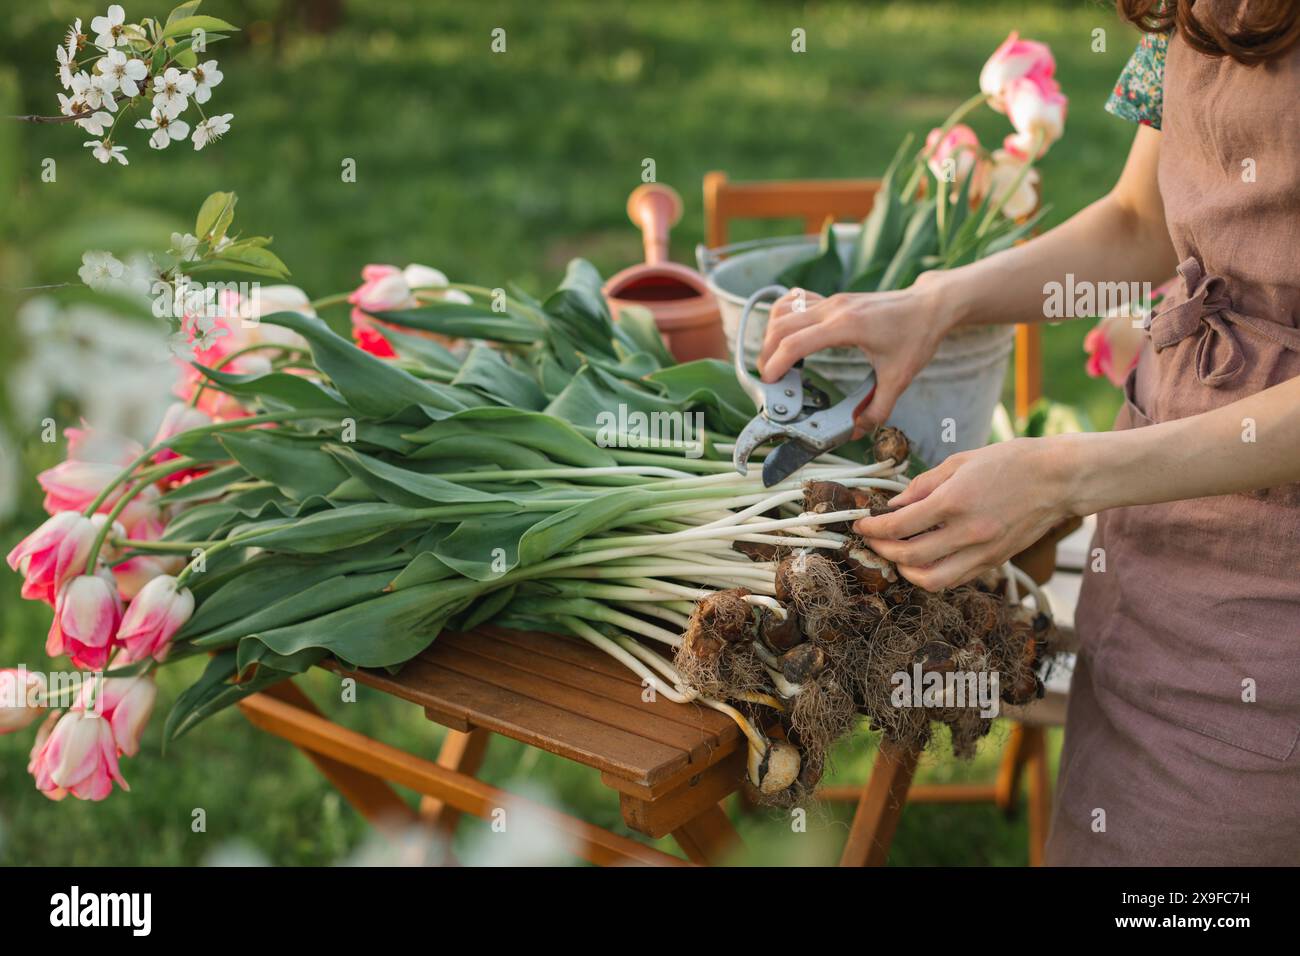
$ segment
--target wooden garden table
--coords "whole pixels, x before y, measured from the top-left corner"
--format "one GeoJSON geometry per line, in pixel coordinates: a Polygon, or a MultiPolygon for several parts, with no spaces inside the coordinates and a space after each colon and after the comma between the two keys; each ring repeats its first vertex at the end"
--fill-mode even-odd
{"type": "MultiPolygon", "coordinates": [[[[743,786],[747,754],[744,739],[731,718],[700,705],[645,699],[640,678],[603,652],[575,638],[486,627],[469,634],[444,633],[396,675],[381,671],[352,671],[357,681],[423,707],[428,718],[450,729],[436,762],[421,758],[338,725],[321,714],[297,686],[289,681],[247,698],[239,705],[253,725],[297,745],[365,818],[378,825],[423,822],[450,837],[462,812],[489,819],[499,807],[526,805],[570,837],[582,858],[598,864],[690,865],[680,858],[501,790],[475,778],[491,734],[499,734],[591,767],[618,796],[623,819],[632,830],[657,839],[671,834],[693,864],[723,863],[740,842],[720,802],[743,786]],[[409,787],[425,797],[417,813],[389,784],[409,787]]],[[[1009,811],[1016,801],[1022,774],[1031,779],[1031,858],[1038,863],[1046,833],[1050,800],[1043,725],[1059,722],[1059,715],[1043,721],[1035,708],[1007,712],[1017,722],[996,783],[985,786],[911,787],[919,753],[883,743],[866,784],[826,788],[819,797],[852,800],[858,805],[840,863],[845,866],[884,865],[905,803],[993,801],[1009,811]]],[[[1075,525],[1063,524],[1015,560],[1036,579],[1044,582],[1053,572],[1056,542],[1075,525]]]]}
{"type": "Polygon", "coordinates": [[[618,794],[623,819],[631,829],[653,838],[672,835],[694,864],[721,863],[739,840],[719,802],[742,786],[747,751],[737,726],[727,716],[699,705],[678,705],[662,697],[646,702],[640,679],[606,654],[572,637],[484,628],[469,634],[443,634],[397,674],[363,670],[352,673],[359,682],[422,706],[428,718],[450,729],[437,761],[423,759],[343,727],[323,716],[292,681],[246,698],[240,706],[253,725],[297,745],[365,818],[378,825],[423,821],[449,835],[461,812],[489,819],[498,808],[526,804],[570,837],[582,858],[601,864],[689,865],[684,860],[553,809],[532,804],[475,778],[490,734],[499,734],[564,757],[600,772],[601,781],[618,794]],[[405,785],[425,796],[418,814],[389,784],[405,785]]]}

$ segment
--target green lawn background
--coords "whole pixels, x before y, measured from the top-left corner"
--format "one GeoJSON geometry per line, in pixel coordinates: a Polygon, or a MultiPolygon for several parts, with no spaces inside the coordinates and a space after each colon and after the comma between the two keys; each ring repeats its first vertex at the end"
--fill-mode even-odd
{"type": "MultiPolygon", "coordinates": [[[[226,75],[209,106],[236,115],[228,138],[198,154],[183,145],[155,154],[134,130],[127,136],[129,168],[99,166],[70,127],[4,125],[0,134],[18,160],[0,181],[18,182],[0,215],[0,272],[8,289],[73,279],[83,249],[155,246],[189,221],[203,197],[216,189],[239,192],[238,224],[249,233],[271,234],[295,281],[315,297],[351,288],[366,262],[427,262],[455,279],[496,287],[511,279],[537,293],[551,288],[570,256],[585,255],[607,274],[639,258],[640,239],[625,219],[624,202],[648,157],[686,200],[686,215],[673,235],[674,257],[689,262],[703,231],[699,183],[706,170],[725,169],[734,179],[877,176],[906,132],[922,135],[975,89],[980,65],[1011,29],[1051,44],[1071,109],[1065,137],[1040,166],[1053,225],[1104,193],[1120,170],[1134,129],[1101,109],[1136,36],[1101,2],[823,2],[802,4],[733,0],[614,3],[349,0],[335,30],[313,33],[290,2],[208,0],[203,11],[246,26],[244,33],[210,50],[226,75]],[[798,26],[807,32],[807,54],[791,53],[790,34],[798,26]],[[490,53],[490,33],[506,29],[507,52],[490,53]],[[57,182],[40,181],[41,161],[57,160],[57,182]],[[356,160],[357,182],[341,182],[341,162],[356,160]],[[1106,32],[1106,50],[1095,51],[1098,29],[1106,32]]],[[[367,847],[365,826],[299,755],[227,712],[159,756],[161,718],[154,719],[141,756],[124,763],[133,790],[100,804],[50,803],[35,793],[24,768],[31,732],[0,738],[0,864],[173,864],[232,858],[291,864],[352,860],[367,847]],[[193,809],[207,811],[207,833],[191,832],[193,809]]],[[[1008,822],[993,808],[921,806],[905,813],[892,862],[907,864],[1017,864],[1025,858],[1024,820],[1008,822]]],[[[0,46],[0,91],[16,92],[21,113],[55,111],[54,47],[74,15],[88,23],[102,5],[51,0],[12,7],[0,46]]],[[[502,740],[491,748],[485,776],[501,786],[521,785],[598,823],[621,829],[616,799],[593,774],[502,740]]],[[[846,813],[822,806],[810,815],[807,833],[794,833],[783,814],[736,814],[748,846],[743,862],[832,863],[845,833],[846,813]]],[[[1049,397],[1080,405],[1095,423],[1108,423],[1117,404],[1113,389],[1083,375],[1083,322],[1047,331],[1044,383],[1049,397]]],[[[340,720],[418,753],[433,754],[439,733],[417,710],[363,691],[360,706],[332,706],[340,720]]],[[[41,666],[48,611],[17,599],[16,576],[0,585],[0,662],[41,666]]],[[[31,422],[12,424],[24,441],[25,479],[19,518],[0,528],[0,545],[6,550],[41,518],[32,473],[54,462],[31,422]]],[[[973,764],[957,765],[939,749],[924,759],[924,780],[987,778],[995,766],[1001,726],[973,764]]],[[[871,747],[861,736],[839,756],[836,781],[864,779],[871,747]]],[[[1005,118],[983,110],[970,121],[988,147],[1008,132],[1005,118]]],[[[163,673],[160,712],[196,674],[183,665],[163,673]]],[[[486,831],[475,820],[464,824],[457,847],[474,859],[486,831]]],[[[739,228],[736,238],[793,231],[791,222],[739,228]]],[[[312,675],[317,700],[338,698],[332,677],[312,675]]],[[[166,12],[137,1],[125,4],[129,18],[166,12]]],[[[17,341],[0,360],[0,373],[23,347],[17,341]]],[[[12,299],[0,319],[11,329],[12,299]]]]}

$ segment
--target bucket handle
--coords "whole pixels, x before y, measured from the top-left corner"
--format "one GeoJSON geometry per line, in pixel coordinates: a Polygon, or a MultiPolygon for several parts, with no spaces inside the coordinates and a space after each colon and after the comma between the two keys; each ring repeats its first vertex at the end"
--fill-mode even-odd
{"type": "MultiPolygon", "coordinates": [[[[757,249],[791,245],[792,237],[782,236],[780,237],[767,237],[737,242],[713,248],[708,247],[703,243],[696,244],[695,253],[698,270],[707,277],[724,259],[741,252],[757,249]]],[[[798,237],[808,239],[811,237],[798,237]]]]}
{"type": "Polygon", "coordinates": [[[736,334],[736,346],[733,360],[735,372],[739,383],[760,409],[766,408],[766,397],[763,385],[750,374],[747,368],[744,345],[745,341],[745,330],[752,310],[760,301],[778,299],[789,291],[785,285],[773,284],[759,289],[747,299],[741,311],[736,334]]]}

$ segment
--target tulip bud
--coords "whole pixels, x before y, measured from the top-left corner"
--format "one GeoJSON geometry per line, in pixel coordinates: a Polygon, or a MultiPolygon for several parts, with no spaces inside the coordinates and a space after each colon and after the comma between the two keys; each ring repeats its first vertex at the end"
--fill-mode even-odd
{"type": "Polygon", "coordinates": [[[67,793],[51,780],[48,756],[48,742],[61,714],[60,710],[51,711],[38,729],[29,758],[27,770],[33,777],[37,789],[53,800],[61,800],[67,793]]]}
{"type": "Polygon", "coordinates": [[[138,661],[150,657],[162,662],[168,654],[172,637],[192,615],[195,602],[188,588],[177,589],[177,580],[169,575],[160,575],[146,583],[128,607],[117,631],[117,642],[122,645],[128,662],[138,661]]]}
{"type": "Polygon", "coordinates": [[[1044,154],[1050,145],[1058,140],[1063,133],[1068,101],[1053,79],[1039,80],[1024,77],[1009,84],[1006,91],[1007,114],[1017,133],[1004,142],[1005,148],[1023,158],[1036,159],[1044,154]]]}
{"type": "Polygon", "coordinates": [[[1009,150],[996,150],[994,154],[989,190],[992,202],[1002,202],[1001,211],[1007,218],[1016,219],[1031,214],[1038,204],[1037,186],[1039,175],[1036,169],[1030,168],[1021,176],[1025,161],[1009,150]],[[1019,185],[1011,192],[1018,179],[1019,185]]]}
{"type": "MultiPolygon", "coordinates": [[[[133,756],[137,754],[144,728],[152,714],[157,694],[156,684],[150,676],[110,678],[86,683],[72,711],[96,715],[111,726],[117,751],[120,755],[133,756]]],[[[124,664],[124,659],[116,658],[113,666],[124,664]]]]}
{"type": "Polygon", "coordinates": [[[179,571],[184,564],[184,559],[177,556],[149,555],[138,555],[113,565],[112,572],[117,582],[119,593],[124,601],[132,601],[149,581],[161,575],[179,571]]]}
{"type": "Polygon", "coordinates": [[[121,620],[122,608],[114,579],[110,573],[102,571],[98,574],[75,577],[63,586],[56,600],[55,613],[46,644],[47,653],[52,657],[67,652],[74,666],[88,670],[103,670],[111,653],[113,640],[121,620]]]}
{"type": "Polygon", "coordinates": [[[940,182],[951,182],[959,186],[971,172],[979,158],[980,144],[977,136],[972,129],[964,124],[956,124],[945,134],[941,134],[941,128],[934,128],[926,138],[927,163],[931,171],[940,182]]]}
{"type": "Polygon", "coordinates": [[[102,717],[80,711],[69,711],[58,719],[38,754],[33,753],[38,788],[48,792],[47,786],[56,790],[69,792],[81,799],[96,801],[104,799],[112,790],[112,782],[117,782],[124,790],[129,788],[120,773],[117,755],[117,747],[111,723],[102,717]]]}
{"type": "Polygon", "coordinates": [[[84,511],[103,489],[119,475],[122,467],[117,464],[69,459],[37,475],[37,481],[45,492],[44,509],[52,515],[62,511],[84,511]]]}
{"type": "Polygon", "coordinates": [[[24,599],[41,600],[53,605],[60,589],[68,580],[84,572],[89,551],[102,520],[97,524],[76,511],[69,510],[56,513],[20,542],[7,556],[9,567],[24,576],[21,594],[24,599]]]}
{"type": "Polygon", "coordinates": [[[1049,79],[1054,75],[1055,62],[1050,50],[1046,45],[1035,41],[1020,39],[1018,33],[1013,31],[994,52],[981,70],[979,81],[981,91],[989,96],[989,104],[996,112],[1007,112],[1007,88],[1013,82],[1023,77],[1049,79]]]}
{"type": "Polygon", "coordinates": [[[39,699],[46,685],[40,674],[30,672],[23,668],[0,669],[0,734],[10,733],[26,728],[45,712],[45,708],[39,699]]]}
{"type": "Polygon", "coordinates": [[[425,265],[412,263],[408,265],[402,272],[403,278],[410,289],[445,288],[449,285],[447,276],[439,270],[425,265]]]}

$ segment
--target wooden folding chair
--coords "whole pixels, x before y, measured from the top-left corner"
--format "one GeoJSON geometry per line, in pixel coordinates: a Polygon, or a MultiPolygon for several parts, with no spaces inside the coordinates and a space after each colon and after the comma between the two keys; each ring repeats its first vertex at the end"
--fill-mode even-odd
{"type": "MultiPolygon", "coordinates": [[[[883,743],[866,786],[824,788],[820,797],[857,801],[857,809],[840,865],[884,865],[904,802],[995,802],[1009,815],[1018,810],[1020,781],[1028,774],[1031,866],[1041,864],[1050,810],[1050,790],[1044,725],[1034,718],[1014,723],[1010,740],[1004,750],[997,781],[985,786],[959,785],[911,786],[919,755],[883,743]]],[[[806,233],[818,233],[828,215],[839,221],[863,219],[870,211],[880,184],[873,179],[731,182],[723,171],[707,172],[703,184],[707,246],[715,250],[727,245],[730,221],[738,219],[802,219],[806,233]]],[[[1018,418],[1026,415],[1041,395],[1041,331],[1038,325],[1017,325],[1015,348],[1015,407],[1018,418]]],[[[1078,525],[1063,526],[1016,559],[1036,580],[1050,578],[1056,541],[1078,525]]]]}

